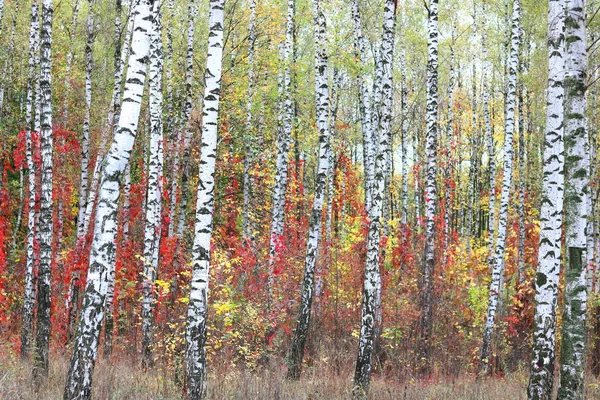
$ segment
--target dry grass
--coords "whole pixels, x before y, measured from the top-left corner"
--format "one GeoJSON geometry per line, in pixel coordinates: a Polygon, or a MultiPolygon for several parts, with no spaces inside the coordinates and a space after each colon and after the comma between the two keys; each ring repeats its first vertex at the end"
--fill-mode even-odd
{"type": "MultiPolygon", "coordinates": [[[[259,399],[304,400],[329,399],[350,399],[351,375],[338,376],[325,366],[306,369],[301,380],[297,382],[289,382],[284,379],[285,368],[280,364],[269,369],[253,374],[246,371],[228,370],[225,366],[221,366],[224,372],[212,375],[209,382],[209,398],[242,400],[259,399]]],[[[478,383],[468,375],[452,381],[441,381],[429,383],[385,381],[377,377],[373,378],[370,399],[416,400],[421,399],[483,400],[511,400],[526,399],[526,374],[515,374],[502,379],[488,379],[478,383]]],[[[94,398],[99,400],[110,399],[133,399],[137,400],[152,399],[182,399],[182,387],[161,373],[161,367],[154,372],[143,372],[132,360],[100,360],[97,365],[94,381],[94,398]]],[[[43,386],[34,389],[30,377],[30,366],[13,355],[0,356],[0,399],[12,400],[43,399],[61,399],[68,361],[64,355],[53,354],[49,378],[43,386]]],[[[600,398],[599,386],[594,383],[586,386],[586,399],[600,398]]]]}

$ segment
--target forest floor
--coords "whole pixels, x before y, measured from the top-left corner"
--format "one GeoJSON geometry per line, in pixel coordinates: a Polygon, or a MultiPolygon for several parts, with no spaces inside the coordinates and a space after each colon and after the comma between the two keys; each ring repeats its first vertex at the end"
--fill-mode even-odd
{"type": "MultiPolygon", "coordinates": [[[[280,365],[257,373],[235,370],[211,376],[209,380],[209,399],[262,400],[284,400],[351,399],[351,375],[338,376],[330,370],[307,368],[299,382],[289,382],[284,379],[285,368],[280,365]]],[[[527,379],[525,373],[515,373],[502,378],[489,378],[477,383],[473,376],[465,376],[452,380],[439,379],[434,382],[396,382],[373,377],[369,399],[412,400],[504,400],[517,400],[526,398],[527,379]]],[[[173,371],[165,371],[158,366],[153,372],[144,372],[138,365],[126,360],[99,360],[95,369],[94,386],[94,399],[136,400],[181,399],[183,386],[164,376],[171,376],[173,371]]],[[[16,355],[3,353],[0,357],[0,400],[61,399],[67,370],[68,361],[64,355],[52,354],[49,378],[45,384],[37,388],[31,382],[30,364],[20,361],[16,355]]],[[[587,382],[585,399],[600,399],[600,384],[587,382]]]]}

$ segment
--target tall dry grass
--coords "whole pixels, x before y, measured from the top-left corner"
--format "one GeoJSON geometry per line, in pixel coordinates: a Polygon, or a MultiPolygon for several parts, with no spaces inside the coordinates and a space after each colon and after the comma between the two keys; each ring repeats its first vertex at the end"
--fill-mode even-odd
{"type": "MultiPolygon", "coordinates": [[[[351,367],[343,375],[338,375],[326,364],[306,368],[300,381],[290,382],[284,379],[285,367],[281,361],[277,363],[272,362],[270,367],[253,373],[224,365],[213,365],[209,381],[209,399],[256,400],[310,400],[325,399],[330,400],[351,398],[351,367]]],[[[409,400],[442,399],[463,400],[511,400],[526,399],[526,373],[516,373],[500,379],[490,378],[477,383],[472,376],[463,376],[450,380],[439,379],[434,382],[400,381],[386,380],[374,375],[370,395],[370,399],[409,400]]],[[[158,365],[151,373],[142,371],[137,360],[117,358],[99,360],[96,367],[94,381],[94,398],[100,400],[110,400],[182,399],[183,386],[173,381],[171,371],[166,371],[158,365]]],[[[68,359],[64,354],[53,354],[49,376],[45,384],[34,388],[31,379],[30,363],[21,361],[14,353],[5,354],[0,357],[0,400],[18,400],[41,399],[48,400],[61,399],[66,376],[68,359]]],[[[600,399],[599,384],[587,382],[586,387],[586,399],[600,399]]]]}

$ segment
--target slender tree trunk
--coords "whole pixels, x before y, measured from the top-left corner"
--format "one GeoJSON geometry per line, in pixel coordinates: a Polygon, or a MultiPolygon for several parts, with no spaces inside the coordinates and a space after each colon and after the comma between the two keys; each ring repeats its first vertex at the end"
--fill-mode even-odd
{"type": "MultiPolygon", "coordinates": [[[[72,18],[69,37],[69,47],[66,58],[65,75],[65,93],[63,102],[62,119],[63,126],[66,126],[68,117],[68,108],[69,94],[71,87],[71,71],[73,60],[73,45],[75,40],[80,4],[80,0],[74,0],[72,7],[72,18]]],[[[89,23],[88,28],[89,30],[89,23]]],[[[87,45],[86,50],[87,52],[87,45]]],[[[87,84],[86,89],[87,91],[87,84]]]]}
{"type": "Polygon", "coordinates": [[[436,163],[437,151],[437,139],[438,78],[438,0],[430,0],[429,7],[428,38],[427,94],[426,121],[427,126],[426,143],[426,154],[427,162],[425,178],[425,221],[426,225],[425,234],[424,259],[422,283],[421,313],[420,326],[419,353],[422,374],[429,374],[430,368],[432,321],[432,306],[433,282],[435,262],[435,225],[434,220],[437,200],[436,183],[437,167],[436,163]]]}
{"type": "Polygon", "coordinates": [[[256,0],[251,0],[250,7],[250,13],[251,13],[248,31],[248,40],[249,44],[248,57],[248,91],[246,105],[246,131],[244,135],[245,148],[244,161],[243,184],[242,227],[243,238],[245,245],[251,237],[252,228],[250,225],[250,215],[251,177],[250,170],[252,162],[253,156],[252,140],[253,136],[253,115],[252,111],[255,81],[254,63],[254,59],[256,35],[256,0]]]}
{"type": "MultiPolygon", "coordinates": [[[[124,43],[121,47],[122,25],[121,21],[122,5],[121,0],[115,0],[116,11],[114,41],[115,45],[114,62],[115,74],[113,84],[112,108],[109,112],[108,119],[108,127],[113,136],[117,131],[121,108],[121,88],[125,63],[129,54],[129,49],[133,25],[133,20],[128,18],[124,43]]],[[[104,356],[112,355],[114,319],[114,293],[116,266],[113,262],[109,267],[108,278],[108,285],[105,305],[106,313],[104,329],[104,356]]],[[[94,204],[97,191],[97,183],[100,172],[100,167],[103,157],[99,154],[96,162],[88,204],[94,204]]],[[[105,146],[103,143],[102,149],[103,155],[105,150],[105,146]]],[[[91,217],[86,213],[87,221],[91,217]]]]}
{"type": "MultiPolygon", "coordinates": [[[[400,57],[401,79],[401,137],[402,189],[402,220],[403,229],[405,229],[408,221],[408,144],[407,142],[409,137],[408,124],[408,89],[406,77],[407,73],[406,69],[405,52],[405,45],[403,44],[401,48],[400,57]]],[[[404,29],[404,25],[403,23],[402,29],[404,29]]]]}
{"type": "Polygon", "coordinates": [[[567,259],[565,277],[564,307],[562,333],[560,379],[558,394],[559,399],[583,399],[584,391],[585,349],[587,292],[586,287],[586,264],[584,254],[586,247],[586,230],[588,210],[589,158],[589,148],[587,128],[585,117],[586,105],[585,95],[587,72],[585,10],[585,0],[568,0],[565,27],[566,56],[564,86],[565,94],[565,215],[567,259]]]}
{"type": "Polygon", "coordinates": [[[519,63],[519,71],[520,75],[517,89],[519,113],[518,116],[519,120],[518,127],[518,144],[519,148],[518,159],[519,172],[518,193],[518,206],[517,208],[519,219],[517,266],[518,275],[517,282],[519,287],[524,283],[525,279],[525,189],[525,113],[526,107],[524,101],[525,97],[524,92],[523,76],[524,72],[524,61],[521,59],[519,63]]]}
{"type": "Polygon", "coordinates": [[[513,7],[511,47],[509,58],[508,73],[508,82],[505,125],[503,183],[500,204],[499,220],[495,254],[489,293],[486,322],[484,328],[483,340],[481,348],[480,365],[482,375],[487,374],[491,355],[491,344],[495,321],[505,268],[505,245],[507,233],[509,200],[513,169],[513,137],[515,125],[515,107],[516,85],[520,35],[520,21],[521,15],[520,0],[514,0],[513,7]]]}
{"type": "Polygon", "coordinates": [[[155,13],[155,21],[150,50],[149,87],[150,135],[149,164],[147,170],[147,188],[143,259],[144,268],[142,289],[143,293],[142,308],[142,364],[145,369],[153,366],[152,356],[153,332],[154,284],[157,278],[157,270],[159,262],[159,250],[161,234],[162,192],[163,158],[163,127],[162,123],[163,103],[162,87],[163,57],[160,8],[155,13]]]}
{"type": "Polygon", "coordinates": [[[23,318],[21,332],[21,358],[29,358],[33,328],[34,310],[34,272],[35,256],[34,252],[35,228],[36,184],[36,169],[33,157],[33,146],[32,129],[35,100],[38,95],[34,90],[38,79],[36,72],[39,60],[36,53],[39,48],[40,34],[39,5],[37,1],[33,1],[31,8],[31,20],[29,42],[28,78],[27,83],[26,128],[26,159],[28,171],[28,196],[27,241],[24,296],[23,309],[23,318]]]}
{"type": "MultiPolygon", "coordinates": [[[[442,181],[447,183],[444,186],[444,224],[443,249],[443,260],[442,265],[446,265],[449,241],[449,237],[450,231],[449,227],[451,206],[450,205],[451,197],[450,186],[448,180],[451,179],[451,142],[454,135],[454,122],[453,101],[453,97],[455,81],[455,74],[454,65],[455,59],[453,46],[451,47],[449,82],[447,93],[448,100],[447,119],[445,145],[446,149],[445,172],[444,170],[445,179],[442,181]]],[[[454,47],[455,40],[454,26],[452,35],[454,47]]]]}
{"type": "Polygon", "coordinates": [[[91,397],[92,374],[97,352],[99,334],[104,314],[104,309],[111,265],[115,262],[118,204],[122,176],[128,164],[137,129],[145,80],[150,38],[153,27],[153,0],[141,0],[135,4],[133,12],[135,29],[132,36],[132,43],[122,108],[118,130],[108,154],[103,163],[96,212],[88,276],[75,340],[64,395],[64,399],[87,399],[91,397]]]}
{"type": "Polygon", "coordinates": [[[357,81],[359,93],[359,105],[361,124],[363,136],[363,162],[365,177],[365,207],[367,211],[370,210],[372,198],[371,191],[373,184],[374,169],[375,167],[374,158],[373,135],[371,99],[368,86],[364,77],[367,69],[367,43],[362,31],[362,25],[358,0],[352,1],[352,16],[354,23],[354,42],[355,55],[360,61],[361,70],[357,76],[357,81]]]}
{"type": "Polygon", "coordinates": [[[292,342],[287,374],[288,379],[299,380],[301,371],[305,344],[310,322],[311,308],[313,297],[315,268],[319,251],[319,243],[321,238],[322,224],[322,210],[324,202],[329,164],[329,153],[330,149],[329,136],[329,98],[328,71],[326,48],[326,24],[325,17],[320,8],[319,0],[314,0],[315,58],[316,114],[317,126],[319,133],[319,150],[318,171],[316,176],[314,200],[310,219],[305,263],[297,325],[292,342]]]}
{"type": "Polygon", "coordinates": [[[181,198],[179,206],[178,228],[177,233],[180,237],[183,236],[184,230],[186,223],[189,179],[191,146],[193,132],[191,122],[191,115],[193,99],[192,89],[193,81],[194,68],[193,64],[194,60],[194,29],[196,20],[198,13],[198,0],[189,0],[189,9],[187,31],[186,73],[185,74],[185,89],[186,97],[183,109],[183,121],[185,125],[183,147],[181,190],[181,198]]]}
{"type": "MultiPolygon", "coordinates": [[[[4,102],[6,96],[7,86],[12,83],[13,61],[14,53],[15,35],[17,27],[17,20],[19,13],[19,7],[21,2],[15,2],[15,7],[11,27],[10,35],[8,41],[7,50],[5,55],[4,66],[0,83],[0,117],[5,115],[4,102]]],[[[0,25],[2,21],[0,18],[0,25]]]]}
{"type": "MultiPolygon", "coordinates": [[[[495,225],[496,191],[496,157],[495,146],[489,108],[490,100],[488,75],[490,66],[487,60],[488,49],[487,48],[487,40],[486,27],[482,31],[482,52],[484,61],[482,71],[482,96],[484,117],[486,141],[488,152],[489,195],[488,206],[488,247],[489,251],[488,262],[489,267],[493,269],[493,259],[495,240],[495,225]]],[[[482,3],[482,14],[486,16],[486,8],[485,3],[482,3]]]]}
{"type": "Polygon", "coordinates": [[[564,34],[565,0],[550,0],[549,4],[548,23],[548,53],[549,67],[547,93],[547,107],[543,162],[542,201],[540,216],[540,242],[535,283],[535,303],[532,357],[528,390],[528,399],[543,400],[551,400],[553,391],[556,338],[556,311],[561,260],[562,240],[561,241],[564,182],[563,124],[564,114],[563,102],[565,93],[563,85],[564,73],[564,52],[565,38],[564,34]]]}
{"type": "Polygon", "coordinates": [[[378,150],[375,156],[375,172],[371,195],[371,207],[368,214],[369,224],[367,239],[367,256],[364,274],[364,283],[362,297],[361,328],[360,332],[358,353],[354,377],[354,385],[353,394],[355,398],[366,398],[369,389],[373,350],[374,350],[377,330],[376,316],[377,310],[377,299],[380,295],[381,287],[380,260],[380,243],[382,223],[383,193],[385,189],[385,174],[386,152],[390,150],[392,109],[392,75],[396,3],[392,0],[386,0],[384,7],[384,18],[382,36],[381,56],[382,72],[382,93],[381,114],[379,120],[378,150]]]}
{"type": "Polygon", "coordinates": [[[206,65],[202,128],[202,143],[200,155],[200,167],[198,188],[194,242],[192,250],[192,279],[188,307],[186,334],[187,350],[186,349],[188,393],[190,399],[202,399],[206,394],[206,338],[208,286],[210,259],[210,245],[213,222],[212,216],[214,204],[214,179],[217,143],[219,106],[221,83],[223,40],[224,0],[209,0],[209,35],[206,65]]]}
{"type": "Polygon", "coordinates": [[[87,233],[83,231],[84,227],[85,213],[88,194],[88,176],[90,120],[92,89],[92,70],[93,66],[92,53],[94,38],[94,29],[93,10],[94,0],[88,0],[87,34],[87,38],[85,50],[85,59],[86,63],[85,74],[85,108],[81,144],[82,154],[81,152],[79,203],[79,208],[77,224],[77,238],[78,242],[87,233]]]}
{"type": "Polygon", "coordinates": [[[273,300],[273,273],[278,256],[279,250],[283,242],[283,232],[285,216],[285,195],[288,177],[288,156],[291,139],[294,113],[294,106],[291,92],[292,86],[292,54],[294,39],[295,11],[295,0],[288,0],[285,47],[283,49],[284,54],[283,63],[283,80],[280,84],[281,92],[280,97],[283,104],[280,110],[280,123],[277,141],[277,153],[275,183],[273,192],[273,203],[269,245],[269,263],[267,289],[270,305],[273,300]]]}
{"type": "Polygon", "coordinates": [[[48,356],[50,333],[51,283],[51,276],[53,229],[52,185],[53,165],[52,103],[51,71],[52,65],[51,47],[52,43],[53,0],[43,0],[42,8],[40,80],[41,112],[41,132],[42,168],[40,214],[39,226],[40,238],[40,256],[38,278],[36,339],[36,350],[33,370],[35,379],[47,377],[49,363],[48,356]]]}

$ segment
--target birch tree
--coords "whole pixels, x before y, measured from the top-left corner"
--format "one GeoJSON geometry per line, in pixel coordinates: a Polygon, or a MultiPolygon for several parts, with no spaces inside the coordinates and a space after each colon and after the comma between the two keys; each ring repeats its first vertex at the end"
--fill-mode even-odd
{"type": "Polygon", "coordinates": [[[294,41],[295,11],[295,0],[287,0],[287,14],[285,44],[283,48],[283,79],[280,83],[282,104],[280,111],[280,117],[281,121],[278,132],[275,182],[273,192],[273,200],[269,247],[269,263],[267,289],[270,303],[273,299],[273,271],[278,255],[278,248],[281,247],[285,216],[285,193],[287,188],[288,172],[288,155],[291,141],[294,111],[294,106],[291,93],[292,87],[292,53],[294,41]]]}
{"type": "Polygon", "coordinates": [[[431,349],[432,313],[433,278],[435,263],[435,224],[434,220],[437,200],[436,186],[437,164],[436,160],[437,154],[437,139],[438,78],[438,0],[430,0],[428,11],[428,49],[426,122],[427,128],[425,148],[426,152],[425,193],[425,233],[424,264],[422,282],[421,316],[420,325],[419,356],[422,362],[423,373],[427,373],[429,369],[429,360],[431,349]]]}
{"type": "Polygon", "coordinates": [[[118,206],[122,175],[127,166],[136,135],[146,75],[146,68],[149,51],[150,37],[153,27],[153,0],[138,0],[133,9],[134,27],[131,50],[128,61],[127,77],[123,95],[123,102],[117,130],[110,149],[103,162],[96,211],[88,275],[82,305],[81,313],[78,323],[64,395],[64,399],[90,399],[94,363],[97,356],[98,340],[103,318],[109,271],[115,259],[118,206]]]}
{"type": "Polygon", "coordinates": [[[585,9],[585,0],[567,0],[565,27],[566,54],[564,83],[565,93],[565,195],[564,199],[565,213],[565,233],[567,261],[565,271],[564,309],[562,331],[560,377],[558,395],[559,399],[583,399],[584,391],[587,292],[586,283],[586,231],[588,210],[589,160],[589,148],[587,126],[585,118],[586,104],[585,96],[587,72],[585,9]]]}
{"type": "Polygon", "coordinates": [[[21,357],[26,359],[29,355],[32,335],[34,314],[34,268],[35,256],[34,251],[35,229],[36,178],[36,170],[33,158],[33,136],[32,128],[35,99],[38,94],[34,92],[38,76],[36,72],[39,60],[37,54],[39,47],[40,34],[39,5],[38,1],[33,1],[31,8],[31,20],[29,36],[29,50],[26,109],[26,160],[28,171],[28,203],[26,259],[23,310],[23,320],[21,330],[21,357]]]}
{"type": "Polygon", "coordinates": [[[319,148],[318,169],[315,184],[315,190],[310,220],[300,303],[296,328],[292,343],[287,374],[287,378],[297,380],[300,376],[305,345],[309,327],[314,288],[314,280],[315,268],[319,251],[319,243],[321,238],[322,224],[322,212],[325,196],[329,163],[330,140],[329,135],[329,107],[328,62],[326,50],[326,19],[320,8],[319,0],[313,0],[314,8],[313,12],[315,41],[315,82],[316,104],[316,119],[319,136],[319,148]]]}
{"type": "Polygon", "coordinates": [[[225,0],[209,0],[209,32],[206,64],[202,127],[202,141],[200,155],[200,168],[197,192],[196,215],[192,253],[192,279],[188,307],[186,333],[186,360],[189,399],[203,399],[206,394],[206,337],[208,289],[210,258],[210,246],[213,224],[214,190],[215,182],[214,178],[218,131],[218,122],[222,67],[224,10],[225,0]]]}
{"type": "Polygon", "coordinates": [[[489,298],[480,357],[481,374],[487,374],[491,352],[491,341],[495,324],[495,319],[498,308],[499,297],[505,269],[505,246],[507,233],[509,201],[513,170],[513,137],[515,126],[515,106],[517,70],[519,54],[521,9],[519,0],[514,0],[513,5],[511,43],[508,64],[508,76],[505,124],[503,180],[500,204],[498,228],[492,273],[489,292],[489,298]]]}
{"type": "Polygon", "coordinates": [[[248,57],[248,90],[246,104],[246,131],[244,135],[245,146],[243,179],[243,183],[242,228],[243,238],[246,243],[249,240],[251,235],[250,218],[249,213],[251,190],[251,178],[250,171],[253,155],[252,143],[253,131],[253,115],[252,111],[255,86],[254,58],[256,37],[256,0],[251,0],[250,7],[250,17],[248,39],[249,44],[248,57]]]}
{"type": "Polygon", "coordinates": [[[52,58],[51,48],[52,44],[53,0],[42,0],[41,40],[40,45],[40,80],[41,128],[42,169],[39,229],[40,237],[40,249],[38,273],[37,306],[37,315],[34,372],[34,378],[47,377],[49,365],[48,357],[50,333],[51,284],[51,275],[53,231],[53,214],[52,187],[53,165],[52,102],[52,84],[51,80],[52,58]]]}
{"type": "Polygon", "coordinates": [[[393,0],[387,0],[384,5],[384,14],[381,51],[382,76],[381,83],[381,105],[379,122],[378,149],[375,155],[375,165],[374,178],[371,195],[371,207],[368,214],[369,225],[367,237],[367,252],[362,297],[361,324],[358,353],[354,377],[354,386],[353,393],[355,398],[366,398],[369,389],[372,358],[376,337],[376,307],[381,288],[381,276],[379,268],[380,256],[380,244],[383,210],[383,199],[385,187],[385,173],[386,153],[390,148],[389,143],[390,139],[392,112],[392,70],[396,4],[393,0]]]}
{"type": "Polygon", "coordinates": [[[155,21],[151,39],[150,54],[149,83],[150,133],[150,141],[147,189],[146,194],[146,206],[143,259],[144,267],[142,289],[143,293],[142,308],[142,366],[146,368],[153,366],[152,356],[153,332],[154,285],[157,278],[157,271],[159,260],[159,250],[161,234],[163,155],[163,126],[162,122],[163,104],[162,86],[163,60],[160,8],[154,14],[155,21]]]}
{"type": "Polygon", "coordinates": [[[542,202],[540,216],[540,243],[538,253],[538,263],[535,282],[535,303],[532,357],[528,390],[529,399],[548,400],[552,398],[553,388],[556,339],[556,311],[561,260],[561,247],[564,177],[563,173],[564,159],[563,147],[564,117],[563,103],[565,91],[563,86],[564,72],[564,55],[565,0],[550,0],[549,5],[547,35],[549,69],[548,73],[546,123],[544,142],[542,190],[542,202]]]}

